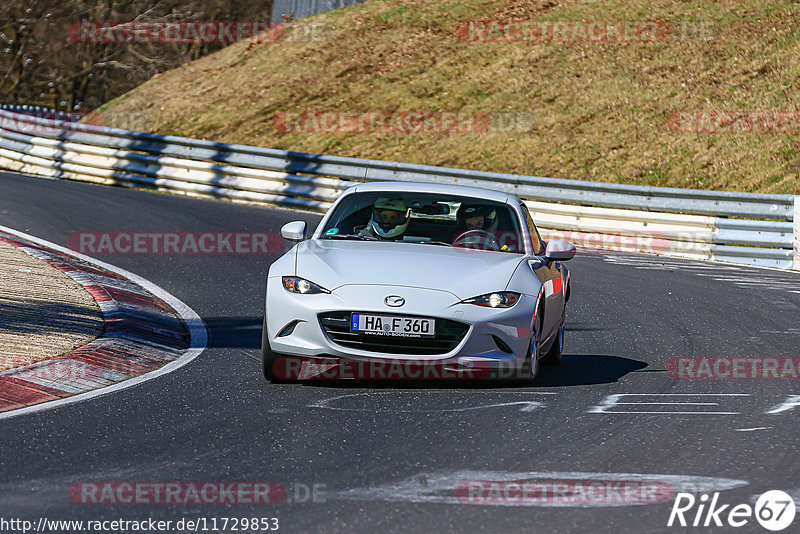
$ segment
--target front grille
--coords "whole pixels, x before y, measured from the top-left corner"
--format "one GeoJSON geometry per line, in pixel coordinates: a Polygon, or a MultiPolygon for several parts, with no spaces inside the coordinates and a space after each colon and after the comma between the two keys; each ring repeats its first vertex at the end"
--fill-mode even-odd
{"type": "Polygon", "coordinates": [[[324,331],[332,342],[344,347],[379,353],[398,354],[435,355],[450,353],[462,340],[470,327],[466,324],[446,319],[435,319],[435,336],[422,338],[397,337],[374,335],[351,332],[350,327],[351,312],[330,312],[319,315],[319,320],[324,331]]]}

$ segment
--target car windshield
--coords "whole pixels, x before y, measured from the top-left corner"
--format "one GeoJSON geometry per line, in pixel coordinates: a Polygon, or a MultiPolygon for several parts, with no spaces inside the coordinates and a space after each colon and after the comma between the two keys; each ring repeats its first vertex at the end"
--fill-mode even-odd
{"type": "Polygon", "coordinates": [[[410,193],[398,191],[382,191],[349,194],[337,205],[321,232],[320,238],[331,240],[393,241],[414,244],[455,247],[509,253],[524,253],[525,249],[517,215],[508,204],[483,199],[432,193],[410,193]]]}

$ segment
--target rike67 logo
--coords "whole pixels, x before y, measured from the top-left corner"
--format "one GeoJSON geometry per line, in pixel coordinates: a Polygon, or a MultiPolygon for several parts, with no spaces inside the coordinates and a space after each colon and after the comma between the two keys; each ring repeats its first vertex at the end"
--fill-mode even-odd
{"type": "Polygon", "coordinates": [[[684,527],[721,527],[725,525],[736,528],[746,525],[754,519],[764,528],[770,531],[782,531],[792,524],[796,513],[795,503],[792,497],[784,491],[776,490],[770,490],[759,496],[754,507],[748,504],[723,504],[719,502],[720,492],[715,492],[710,498],[708,494],[703,494],[697,499],[693,493],[677,493],[668,521],[667,526],[678,525],[684,527]]]}

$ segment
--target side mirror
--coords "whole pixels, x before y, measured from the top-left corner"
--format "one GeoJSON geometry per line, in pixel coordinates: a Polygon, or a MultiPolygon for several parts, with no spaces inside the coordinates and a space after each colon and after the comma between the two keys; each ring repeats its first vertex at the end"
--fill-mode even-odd
{"type": "Polygon", "coordinates": [[[572,259],[576,253],[576,247],[567,241],[557,240],[552,240],[547,243],[545,252],[545,256],[548,260],[565,261],[572,259]]]}
{"type": "Polygon", "coordinates": [[[285,224],[281,229],[281,236],[288,241],[297,242],[305,240],[307,227],[306,222],[302,221],[295,221],[285,224]]]}

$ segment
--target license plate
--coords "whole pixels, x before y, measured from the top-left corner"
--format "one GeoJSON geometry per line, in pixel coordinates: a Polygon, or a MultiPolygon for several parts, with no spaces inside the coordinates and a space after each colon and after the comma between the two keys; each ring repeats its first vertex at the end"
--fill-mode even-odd
{"type": "Polygon", "coordinates": [[[372,334],[403,337],[433,337],[435,334],[435,320],[414,317],[392,316],[353,313],[351,316],[351,331],[372,334]]]}

